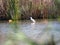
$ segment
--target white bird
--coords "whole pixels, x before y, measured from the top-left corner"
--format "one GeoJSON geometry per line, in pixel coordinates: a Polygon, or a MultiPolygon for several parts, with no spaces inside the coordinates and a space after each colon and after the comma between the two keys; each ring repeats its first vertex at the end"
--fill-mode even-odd
{"type": "Polygon", "coordinates": [[[31,17],[30,16],[30,20],[34,23],[37,22],[31,17]]]}

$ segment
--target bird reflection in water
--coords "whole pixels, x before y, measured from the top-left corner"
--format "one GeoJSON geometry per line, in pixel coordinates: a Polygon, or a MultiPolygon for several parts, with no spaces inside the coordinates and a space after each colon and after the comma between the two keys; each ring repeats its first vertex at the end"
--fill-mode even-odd
{"type": "Polygon", "coordinates": [[[36,21],[31,17],[30,18],[31,22],[32,20],[31,26],[32,28],[30,29],[34,30],[35,28],[36,21]]]}

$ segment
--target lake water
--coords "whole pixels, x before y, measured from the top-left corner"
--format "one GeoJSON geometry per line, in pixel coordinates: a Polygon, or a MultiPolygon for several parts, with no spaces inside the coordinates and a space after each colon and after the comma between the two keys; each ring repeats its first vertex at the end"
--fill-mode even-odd
{"type": "MultiPolygon", "coordinates": [[[[60,22],[56,20],[36,20],[36,23],[33,23],[29,20],[22,20],[24,21],[19,21],[17,25],[18,26],[18,30],[22,31],[28,38],[29,36],[29,39],[31,39],[39,43],[48,42],[46,41],[51,40],[53,34],[54,38],[55,43],[56,41],[56,45],[60,45],[60,22]]],[[[1,21],[3,22],[0,22],[0,45],[3,45],[3,42],[7,40],[5,39],[8,37],[6,37],[10,31],[11,33],[13,29],[13,25],[12,27],[11,24],[5,21],[1,21]]]]}

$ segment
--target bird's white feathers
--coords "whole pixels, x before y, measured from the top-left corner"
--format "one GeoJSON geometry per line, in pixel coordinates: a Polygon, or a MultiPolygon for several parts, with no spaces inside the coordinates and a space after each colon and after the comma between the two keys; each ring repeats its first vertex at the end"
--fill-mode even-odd
{"type": "Polygon", "coordinates": [[[37,22],[31,17],[30,16],[30,20],[34,23],[37,22]]]}

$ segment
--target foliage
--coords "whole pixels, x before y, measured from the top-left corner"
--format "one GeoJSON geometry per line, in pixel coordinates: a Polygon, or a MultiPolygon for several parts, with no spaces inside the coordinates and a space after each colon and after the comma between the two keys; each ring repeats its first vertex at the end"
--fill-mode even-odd
{"type": "Polygon", "coordinates": [[[20,18],[20,14],[19,5],[19,0],[15,1],[17,0],[8,0],[9,4],[8,2],[9,6],[8,4],[8,12],[7,12],[10,17],[14,20],[19,19],[20,18]]]}
{"type": "Polygon", "coordinates": [[[55,5],[57,9],[57,13],[56,16],[57,14],[57,19],[60,20],[60,0],[53,0],[55,1],[55,5]]]}
{"type": "Polygon", "coordinates": [[[55,5],[56,5],[58,9],[60,9],[60,5],[59,7],[60,3],[60,0],[55,0],[55,5]]]}
{"type": "Polygon", "coordinates": [[[57,18],[56,14],[57,15],[59,16],[60,12],[60,5],[59,7],[60,3],[60,0],[53,0],[50,2],[47,0],[46,0],[46,4],[45,2],[41,0],[42,1],[38,0],[40,1],[34,0],[36,1],[30,0],[16,0],[18,1],[14,0],[5,0],[7,1],[3,1],[3,5],[4,4],[6,5],[2,6],[6,8],[4,13],[9,16],[10,18],[14,20],[15,16],[17,20],[18,19],[23,18],[25,19],[30,17],[31,16],[35,18],[36,18],[40,17],[38,18],[42,17],[46,17],[47,15],[47,18],[57,18]],[[38,10],[40,11],[37,11],[38,10]],[[41,14],[41,12],[42,12],[42,13],[41,14]],[[8,14],[6,14],[6,13],[7,13],[8,14]]]}

